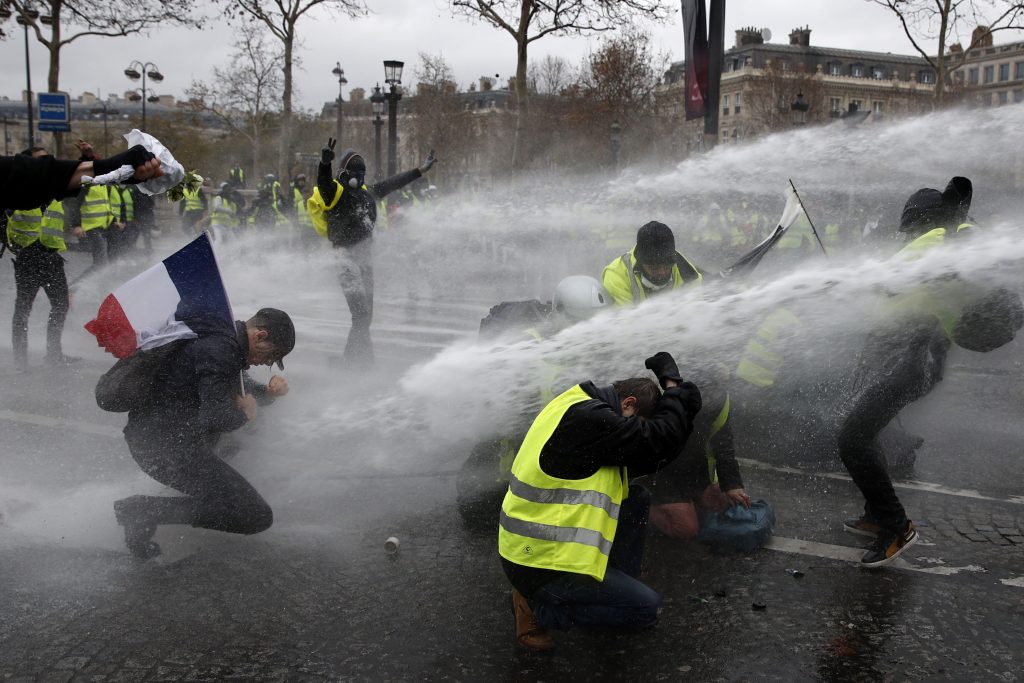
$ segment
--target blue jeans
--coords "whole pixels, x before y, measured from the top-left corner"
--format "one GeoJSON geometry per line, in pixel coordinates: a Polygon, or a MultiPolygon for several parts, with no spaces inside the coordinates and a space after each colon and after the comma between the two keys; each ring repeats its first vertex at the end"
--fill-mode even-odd
{"type": "Polygon", "coordinates": [[[573,624],[586,627],[637,628],[649,626],[656,622],[661,596],[636,578],[639,574],[643,555],[650,500],[650,493],[640,486],[630,485],[628,498],[623,502],[607,570],[603,582],[582,574],[563,572],[536,592],[530,601],[536,623],[544,629],[568,630],[573,624]]]}

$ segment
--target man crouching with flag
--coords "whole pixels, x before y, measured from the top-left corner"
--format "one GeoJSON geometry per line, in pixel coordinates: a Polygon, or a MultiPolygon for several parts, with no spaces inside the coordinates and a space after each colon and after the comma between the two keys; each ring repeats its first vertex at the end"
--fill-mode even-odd
{"type": "Polygon", "coordinates": [[[283,370],[282,358],[294,348],[295,334],[292,321],[284,311],[264,307],[246,322],[236,321],[231,327],[215,316],[196,315],[182,320],[198,337],[183,343],[157,374],[145,402],[129,411],[124,433],[131,454],[142,470],[154,479],[187,495],[174,497],[135,495],[113,503],[118,523],[124,526],[126,543],[133,555],[145,560],[160,554],[160,547],[151,540],[158,524],[182,524],[241,534],[255,534],[270,528],[273,518],[270,507],[252,485],[212,451],[222,433],[235,430],[257,417],[257,399],[272,399],[288,393],[287,380],[275,374],[264,387],[245,376],[245,394],[241,394],[240,374],[249,366],[278,364],[283,370]]]}
{"type": "Polygon", "coordinates": [[[124,526],[126,543],[134,556],[147,560],[161,553],[158,545],[151,540],[158,524],[182,524],[241,534],[255,534],[272,526],[272,511],[262,497],[240,474],[213,453],[220,434],[235,430],[257,417],[257,400],[270,400],[288,393],[288,385],[282,376],[273,376],[266,386],[253,382],[244,372],[249,366],[277,364],[283,371],[282,359],[295,347],[295,330],[289,315],[275,308],[263,308],[247,321],[235,321],[210,241],[205,233],[168,258],[119,287],[102,302],[96,318],[84,327],[97,338],[98,344],[120,359],[97,385],[97,403],[106,410],[129,413],[124,432],[130,453],[145,473],[185,496],[132,496],[113,503],[118,523],[124,526]]]}

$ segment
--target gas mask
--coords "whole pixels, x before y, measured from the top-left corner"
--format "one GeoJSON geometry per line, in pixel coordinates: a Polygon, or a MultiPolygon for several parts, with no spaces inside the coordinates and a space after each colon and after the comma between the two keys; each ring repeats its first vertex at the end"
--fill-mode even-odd
{"type": "Polygon", "coordinates": [[[360,187],[364,184],[366,172],[366,167],[362,157],[358,155],[354,155],[349,160],[345,168],[339,174],[338,181],[349,188],[355,189],[360,187]]]}

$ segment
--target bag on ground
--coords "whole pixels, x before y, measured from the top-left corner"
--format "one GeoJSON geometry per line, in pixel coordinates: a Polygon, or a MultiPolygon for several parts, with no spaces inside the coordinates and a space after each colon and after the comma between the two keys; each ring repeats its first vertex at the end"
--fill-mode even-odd
{"type": "Polygon", "coordinates": [[[748,510],[740,505],[735,505],[722,512],[704,514],[701,520],[701,528],[696,540],[723,550],[730,550],[747,553],[752,552],[763,546],[771,537],[775,521],[774,509],[769,503],[763,500],[752,501],[748,510]]]}

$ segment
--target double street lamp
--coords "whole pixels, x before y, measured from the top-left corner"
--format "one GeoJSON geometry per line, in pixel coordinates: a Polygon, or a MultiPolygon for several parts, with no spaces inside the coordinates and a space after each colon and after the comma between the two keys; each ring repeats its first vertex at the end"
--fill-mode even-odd
{"type": "Polygon", "coordinates": [[[155,81],[160,82],[165,78],[154,63],[148,62],[132,61],[123,73],[132,81],[142,79],[142,89],[137,89],[128,97],[129,101],[142,101],[142,131],[146,129],[146,101],[154,103],[160,100],[155,94],[149,95],[152,91],[147,88],[146,83],[147,76],[155,81]]]}
{"type": "MultiPolygon", "coordinates": [[[[52,17],[48,15],[41,15],[37,10],[25,9],[24,11],[20,11],[16,17],[16,22],[23,27],[25,42],[25,59],[27,95],[26,99],[28,124],[28,148],[34,147],[34,134],[31,79],[30,74],[29,43],[28,28],[34,25],[37,20],[46,25],[52,25],[52,17]]],[[[0,21],[8,19],[13,15],[6,3],[0,7],[0,21]]]]}
{"type": "Polygon", "coordinates": [[[374,153],[374,171],[375,177],[378,181],[383,177],[381,161],[381,128],[383,124],[381,116],[383,114],[386,98],[382,92],[378,83],[374,88],[373,93],[370,98],[372,105],[372,111],[374,116],[373,125],[375,130],[374,153]]]}
{"type": "Polygon", "coordinates": [[[340,62],[338,62],[332,72],[338,78],[339,90],[337,102],[336,137],[339,143],[342,143],[343,118],[342,109],[342,89],[348,82],[344,75],[344,71],[340,66],[340,62]]]}
{"type": "Polygon", "coordinates": [[[400,86],[402,72],[404,65],[403,61],[389,60],[384,60],[385,74],[385,83],[391,87],[385,96],[388,103],[388,177],[394,176],[397,171],[397,114],[398,102],[401,98],[400,86]]]}

